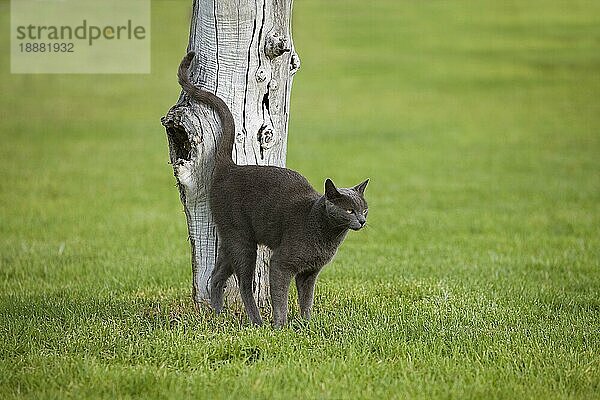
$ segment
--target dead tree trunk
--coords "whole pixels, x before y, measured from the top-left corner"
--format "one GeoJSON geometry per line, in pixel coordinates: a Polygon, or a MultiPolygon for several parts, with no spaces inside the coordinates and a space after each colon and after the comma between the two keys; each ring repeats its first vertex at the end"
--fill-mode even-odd
{"type": "MultiPolygon", "coordinates": [[[[293,76],[299,66],[299,59],[294,50],[291,34],[291,18],[292,0],[256,0],[252,2],[229,0],[194,0],[188,51],[196,51],[196,58],[191,67],[191,79],[204,89],[213,92],[228,104],[236,122],[236,137],[232,156],[235,162],[241,165],[253,164],[285,166],[290,94],[293,76]]],[[[220,122],[215,112],[205,105],[192,103],[183,92],[178,101],[162,120],[168,138],[170,159],[186,215],[192,256],[193,298],[196,303],[205,303],[209,298],[209,282],[216,258],[218,239],[208,203],[208,190],[214,163],[215,147],[221,133],[220,122]]],[[[268,266],[270,254],[266,248],[259,248],[255,281],[255,296],[260,306],[268,305],[268,266]]],[[[227,285],[226,298],[229,303],[239,298],[236,279],[232,277],[227,285]]]]}

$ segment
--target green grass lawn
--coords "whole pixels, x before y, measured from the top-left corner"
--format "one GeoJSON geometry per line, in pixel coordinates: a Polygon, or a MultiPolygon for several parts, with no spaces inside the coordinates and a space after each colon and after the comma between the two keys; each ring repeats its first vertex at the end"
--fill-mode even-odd
{"type": "MultiPolygon", "coordinates": [[[[294,304],[288,329],[253,328],[233,313],[218,318],[195,310],[191,298],[191,268],[185,221],[168,158],[166,138],[159,119],[177,99],[176,67],[186,48],[190,1],[153,1],[152,75],[9,75],[8,28],[1,37],[0,85],[0,399],[27,398],[341,398],[600,398],[600,1],[434,1],[422,2],[338,0],[294,2],[294,36],[303,65],[294,82],[287,165],[303,173],[319,190],[327,176],[344,187],[369,177],[370,225],[368,230],[351,234],[318,282],[313,320],[303,323],[294,304]]],[[[0,1],[1,26],[9,26],[8,0],[0,1]]]]}

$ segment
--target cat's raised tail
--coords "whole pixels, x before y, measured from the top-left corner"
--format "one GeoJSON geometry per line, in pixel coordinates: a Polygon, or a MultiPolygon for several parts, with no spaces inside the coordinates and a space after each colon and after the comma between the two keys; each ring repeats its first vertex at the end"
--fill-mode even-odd
{"type": "Polygon", "coordinates": [[[215,109],[220,119],[222,127],[222,132],[219,144],[217,148],[217,162],[233,163],[232,156],[233,145],[235,134],[235,123],[232,115],[227,105],[221,98],[210,92],[201,89],[190,81],[189,76],[189,68],[193,59],[195,56],[195,52],[189,52],[181,61],[178,71],[178,80],[184,91],[193,99],[197,102],[207,104],[215,109]]]}

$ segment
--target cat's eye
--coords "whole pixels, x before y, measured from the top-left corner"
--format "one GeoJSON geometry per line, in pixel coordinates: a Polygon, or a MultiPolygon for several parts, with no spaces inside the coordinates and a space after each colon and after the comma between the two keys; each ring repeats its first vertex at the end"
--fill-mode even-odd
{"type": "Polygon", "coordinates": [[[366,210],[363,210],[363,215],[365,215],[365,217],[368,213],[368,209],[364,209],[366,210]]]}
{"type": "Polygon", "coordinates": [[[354,210],[349,209],[345,211],[348,212],[346,213],[350,214],[354,213],[354,210]]]}

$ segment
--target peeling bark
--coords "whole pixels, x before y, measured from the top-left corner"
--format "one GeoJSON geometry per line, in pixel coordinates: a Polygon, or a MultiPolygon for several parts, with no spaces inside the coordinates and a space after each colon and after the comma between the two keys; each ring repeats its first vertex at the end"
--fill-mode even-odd
{"type": "MultiPolygon", "coordinates": [[[[240,165],[255,164],[285,166],[290,94],[293,76],[299,66],[299,59],[294,50],[291,34],[291,18],[292,0],[256,0],[252,2],[240,2],[232,0],[194,0],[188,51],[196,51],[196,58],[191,67],[191,79],[201,87],[218,95],[229,107],[236,122],[236,135],[232,157],[240,165]]],[[[192,103],[182,91],[178,101],[162,119],[168,137],[170,158],[186,215],[192,255],[193,295],[195,303],[206,303],[209,298],[209,279],[216,260],[218,240],[208,201],[208,190],[214,165],[215,147],[221,133],[220,122],[215,112],[205,105],[192,103]]],[[[268,306],[268,265],[271,251],[259,247],[255,280],[255,296],[260,307],[268,306]]],[[[226,298],[228,303],[239,301],[236,278],[232,277],[227,285],[226,298]]]]}

